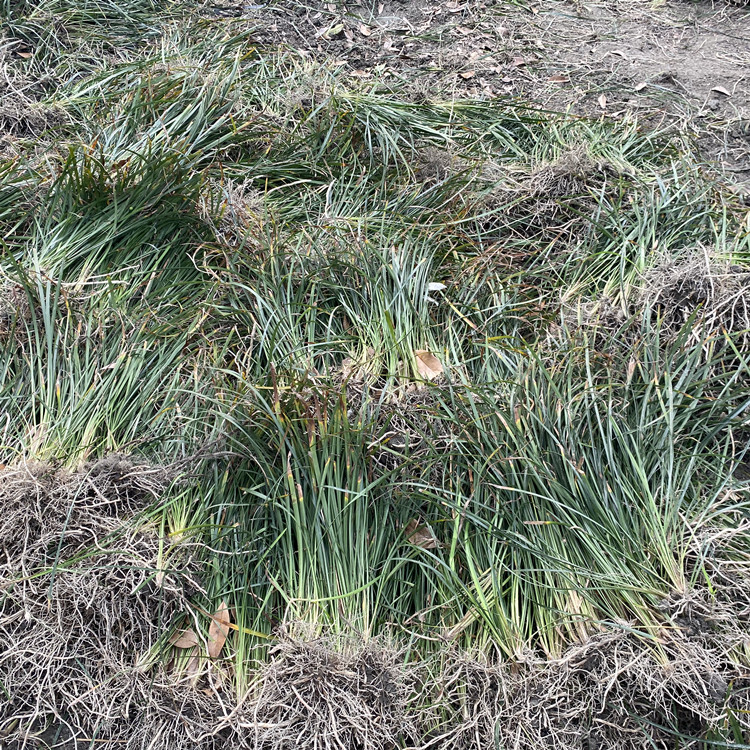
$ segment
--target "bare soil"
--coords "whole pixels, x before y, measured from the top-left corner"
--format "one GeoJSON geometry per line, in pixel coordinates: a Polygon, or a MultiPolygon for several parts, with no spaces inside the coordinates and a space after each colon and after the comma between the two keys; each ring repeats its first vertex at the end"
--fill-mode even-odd
{"type": "Polygon", "coordinates": [[[589,117],[628,118],[635,116],[646,126],[681,133],[711,167],[718,168],[741,194],[750,189],[750,5],[720,0],[603,0],[596,2],[549,0],[537,2],[394,0],[375,2],[324,3],[319,1],[275,0],[271,2],[226,0],[207,9],[210,15],[242,17],[254,23],[260,44],[290,46],[308,55],[340,62],[361,78],[405,80],[417,96],[510,98],[527,105],[589,117]]]}

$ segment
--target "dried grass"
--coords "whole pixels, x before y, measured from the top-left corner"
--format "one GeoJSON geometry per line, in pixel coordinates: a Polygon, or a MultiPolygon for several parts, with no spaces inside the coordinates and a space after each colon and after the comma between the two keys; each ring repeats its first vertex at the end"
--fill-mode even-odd
{"type": "Polygon", "coordinates": [[[747,342],[750,331],[750,269],[713,257],[709,253],[698,251],[680,257],[666,259],[652,269],[645,277],[639,300],[640,306],[648,306],[657,312],[667,330],[678,331],[691,317],[695,319],[695,336],[720,335],[725,332],[739,337],[743,341],[747,342]]]}

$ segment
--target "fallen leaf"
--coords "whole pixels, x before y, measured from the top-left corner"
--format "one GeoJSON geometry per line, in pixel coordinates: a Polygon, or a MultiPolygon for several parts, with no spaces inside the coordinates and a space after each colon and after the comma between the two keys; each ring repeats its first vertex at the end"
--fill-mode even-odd
{"type": "Polygon", "coordinates": [[[476,75],[476,71],[472,70],[468,70],[470,71],[466,71],[459,73],[460,77],[464,79],[468,79],[472,78],[476,75]]]}
{"type": "Polygon", "coordinates": [[[6,464],[0,464],[0,471],[3,471],[7,468],[6,464]]]}
{"type": "Polygon", "coordinates": [[[602,109],[606,109],[607,103],[607,97],[603,94],[601,94],[598,98],[598,102],[600,106],[602,109]]]}
{"type": "Polygon", "coordinates": [[[185,668],[187,674],[195,684],[201,673],[201,669],[200,658],[196,652],[189,659],[185,668]]]}
{"type": "Polygon", "coordinates": [[[730,97],[731,93],[725,88],[721,86],[714,86],[711,90],[712,92],[716,92],[728,97],[730,97]]]}
{"type": "Polygon", "coordinates": [[[428,282],[428,292],[439,291],[446,289],[446,285],[442,283],[438,282],[428,282]]]}
{"type": "Polygon", "coordinates": [[[223,647],[228,635],[231,622],[228,606],[223,600],[212,617],[208,635],[208,652],[210,657],[214,658],[218,657],[223,647]]]}
{"type": "Polygon", "coordinates": [[[435,355],[428,351],[424,350],[418,350],[414,352],[416,359],[417,369],[420,376],[425,379],[430,380],[434,379],[441,375],[443,371],[442,365],[435,355]]]}
{"type": "Polygon", "coordinates": [[[426,525],[420,525],[417,519],[412,519],[405,528],[405,535],[408,542],[423,549],[434,549],[438,547],[438,542],[426,525]]]}
{"type": "Polygon", "coordinates": [[[646,83],[648,82],[640,82],[634,87],[634,91],[638,92],[646,88],[648,84],[646,83]]]}
{"type": "Polygon", "coordinates": [[[526,65],[526,60],[522,57],[516,57],[512,60],[511,64],[515,67],[520,67],[526,65]]]}
{"type": "Polygon", "coordinates": [[[380,3],[378,6],[378,15],[380,15],[383,13],[384,9],[384,4],[380,3]]]}
{"type": "Polygon", "coordinates": [[[21,58],[26,59],[30,59],[33,55],[33,53],[29,52],[19,52],[17,53],[21,58]]]}
{"type": "Polygon", "coordinates": [[[549,82],[558,83],[569,83],[570,79],[567,75],[559,74],[553,76],[548,79],[549,82]]]}
{"type": "Polygon", "coordinates": [[[199,645],[200,641],[196,633],[191,629],[187,629],[182,631],[178,631],[172,635],[169,642],[177,648],[186,649],[199,645]]]}
{"type": "Polygon", "coordinates": [[[372,29],[368,26],[362,23],[359,27],[359,31],[363,36],[368,37],[372,34],[372,29]]]}
{"type": "Polygon", "coordinates": [[[629,383],[631,381],[637,365],[637,361],[632,357],[629,361],[627,368],[627,382],[629,383]]]}

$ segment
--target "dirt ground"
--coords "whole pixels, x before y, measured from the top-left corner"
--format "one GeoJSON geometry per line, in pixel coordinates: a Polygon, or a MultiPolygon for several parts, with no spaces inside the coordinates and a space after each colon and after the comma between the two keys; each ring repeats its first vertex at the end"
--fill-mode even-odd
{"type": "Polygon", "coordinates": [[[708,164],[719,168],[740,193],[750,192],[750,5],[724,0],[601,0],[597,2],[558,0],[516,3],[500,0],[446,0],[383,0],[374,4],[353,0],[347,4],[274,0],[270,2],[225,0],[209,9],[211,15],[243,17],[256,24],[260,44],[283,44],[310,55],[339,61],[363,79],[390,77],[407,81],[416,96],[429,92],[431,96],[510,97],[539,107],[594,117],[624,118],[635,115],[650,127],[671,129],[688,137],[708,164]]]}

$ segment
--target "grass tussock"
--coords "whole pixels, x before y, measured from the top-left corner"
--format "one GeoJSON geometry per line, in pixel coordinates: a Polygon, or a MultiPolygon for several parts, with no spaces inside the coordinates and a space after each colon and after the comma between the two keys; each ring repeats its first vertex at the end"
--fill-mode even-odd
{"type": "Polygon", "coordinates": [[[0,738],[21,747],[104,743],[131,748],[233,747],[388,748],[694,748],[747,745],[747,475],[750,228],[743,208],[664,133],[646,131],[633,122],[576,119],[531,110],[512,102],[408,98],[408,84],[353,75],[339,63],[263,46],[244,19],[213,17],[199,5],[131,0],[89,3],[1,3],[4,102],[0,117],[0,575],[0,738]]]}

